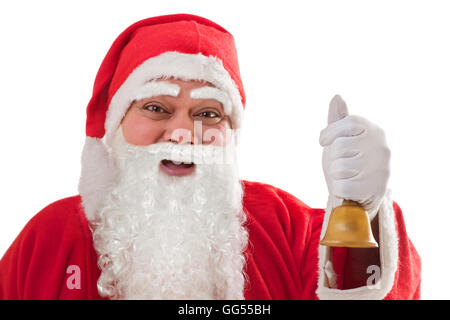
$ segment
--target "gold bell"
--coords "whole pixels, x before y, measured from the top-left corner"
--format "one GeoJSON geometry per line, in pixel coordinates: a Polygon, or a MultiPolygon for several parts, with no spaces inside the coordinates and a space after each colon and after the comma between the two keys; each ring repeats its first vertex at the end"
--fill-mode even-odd
{"type": "Polygon", "coordinates": [[[367,213],[361,205],[354,201],[344,200],[341,206],[334,208],[330,216],[328,225],[325,236],[320,242],[321,245],[333,247],[375,248],[379,246],[373,236],[369,217],[367,213]]]}

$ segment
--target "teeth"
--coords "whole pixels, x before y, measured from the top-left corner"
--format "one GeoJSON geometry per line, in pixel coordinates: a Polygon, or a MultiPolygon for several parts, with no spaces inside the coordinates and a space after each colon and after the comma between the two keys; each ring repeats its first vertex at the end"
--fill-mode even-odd
{"type": "Polygon", "coordinates": [[[193,162],[185,162],[172,160],[168,160],[166,161],[170,161],[176,165],[184,164],[187,165],[193,164],[193,162]]]}

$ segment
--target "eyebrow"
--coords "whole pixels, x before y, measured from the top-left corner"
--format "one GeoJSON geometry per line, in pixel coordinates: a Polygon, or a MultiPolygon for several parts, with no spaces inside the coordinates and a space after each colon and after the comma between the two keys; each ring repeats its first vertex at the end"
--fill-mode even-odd
{"type": "Polygon", "coordinates": [[[217,88],[208,86],[204,86],[204,87],[197,88],[190,91],[190,97],[193,99],[214,99],[222,103],[224,111],[227,115],[231,115],[231,102],[226,92],[217,88]]]}
{"type": "Polygon", "coordinates": [[[180,87],[176,84],[171,83],[167,81],[160,81],[152,80],[137,88],[133,95],[133,99],[136,100],[153,97],[155,96],[166,95],[177,97],[180,91],[180,87]]]}

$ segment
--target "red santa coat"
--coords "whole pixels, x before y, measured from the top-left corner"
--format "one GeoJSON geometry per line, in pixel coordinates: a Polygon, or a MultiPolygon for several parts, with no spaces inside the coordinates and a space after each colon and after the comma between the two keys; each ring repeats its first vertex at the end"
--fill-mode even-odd
{"type": "MultiPolygon", "coordinates": [[[[319,280],[319,242],[325,210],[321,209],[312,209],[290,194],[270,185],[243,180],[244,190],[243,206],[248,218],[249,245],[246,251],[247,262],[246,271],[249,280],[244,293],[245,299],[318,299],[317,291],[319,280]]],[[[0,262],[0,299],[101,299],[97,290],[97,280],[101,272],[97,265],[97,257],[87,219],[83,210],[80,195],[57,201],[46,207],[30,220],[5,254],[0,262]],[[79,273],[79,287],[73,285],[74,271],[79,273]]],[[[407,236],[400,208],[394,202],[395,226],[398,238],[398,259],[393,282],[384,299],[418,299],[420,295],[420,259],[414,247],[407,236]]],[[[338,254],[333,255],[334,266],[345,266],[345,250],[340,250],[338,254]]],[[[344,292],[352,290],[338,290],[334,289],[334,293],[343,292],[342,298],[347,297],[344,292]]],[[[342,271],[335,270],[339,278],[342,271]]]]}

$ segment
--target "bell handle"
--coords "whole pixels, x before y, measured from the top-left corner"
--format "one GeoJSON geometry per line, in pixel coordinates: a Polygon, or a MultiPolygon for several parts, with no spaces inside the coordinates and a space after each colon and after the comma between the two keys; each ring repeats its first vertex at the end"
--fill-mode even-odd
{"type": "Polygon", "coordinates": [[[344,199],[342,203],[342,206],[357,206],[361,207],[363,206],[359,203],[357,201],[344,199]]]}

